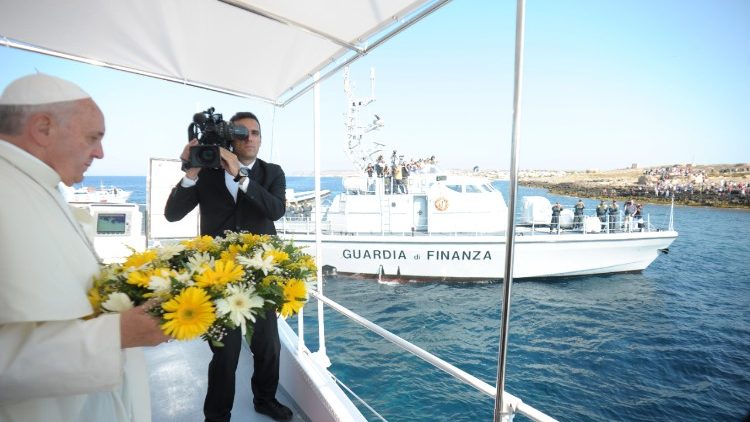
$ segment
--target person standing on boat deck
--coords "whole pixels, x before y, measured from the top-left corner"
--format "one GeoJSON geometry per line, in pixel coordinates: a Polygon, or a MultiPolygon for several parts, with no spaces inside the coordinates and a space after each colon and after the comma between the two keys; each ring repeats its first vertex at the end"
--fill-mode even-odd
{"type": "Polygon", "coordinates": [[[633,225],[632,223],[634,215],[637,209],[634,201],[628,200],[624,208],[624,213],[625,217],[624,218],[625,222],[624,223],[624,227],[626,231],[631,231],[633,225]]]}
{"type": "Polygon", "coordinates": [[[94,312],[86,294],[100,266],[91,242],[58,189],[60,181],[70,186],[81,181],[84,173],[95,159],[103,158],[102,140],[105,130],[103,113],[88,94],[72,82],[39,73],[17,79],[6,87],[0,99],[0,196],[7,205],[0,208],[0,236],[2,240],[0,309],[0,420],[12,422],[57,421],[150,421],[150,401],[145,360],[139,347],[156,345],[167,340],[156,320],[139,307],[86,319],[94,312]]]}
{"type": "Polygon", "coordinates": [[[614,232],[616,228],[616,223],[617,217],[619,213],[619,208],[616,202],[617,201],[613,199],[611,204],[608,209],[609,217],[609,228],[610,232],[614,232]]]}
{"type": "Polygon", "coordinates": [[[574,208],[574,218],[575,228],[577,229],[581,229],[582,227],[583,218],[585,206],[581,199],[579,199],[574,208]]]}
{"type": "MultiPolygon", "coordinates": [[[[245,126],[250,134],[246,139],[236,139],[232,141],[232,151],[220,147],[221,168],[187,168],[184,176],[173,189],[165,206],[165,216],[168,221],[179,221],[198,205],[200,209],[200,235],[221,236],[227,230],[272,235],[276,234],[274,222],[285,214],[286,200],[285,196],[286,186],[285,174],[280,166],[259,159],[258,154],[261,144],[261,129],[259,121],[253,113],[239,112],[230,119],[231,124],[245,126]]],[[[256,319],[250,346],[253,355],[254,369],[251,381],[255,411],[271,416],[274,420],[290,420],[293,412],[275,399],[279,381],[280,347],[276,312],[270,309],[265,316],[256,319]]],[[[238,363],[242,340],[240,327],[227,333],[223,340],[223,348],[210,345],[213,355],[208,370],[208,389],[204,404],[205,421],[230,421],[235,393],[235,373],[238,363]]],[[[194,138],[183,149],[181,158],[185,163],[189,156],[189,148],[199,144],[194,138]]]]}
{"type": "Polygon", "coordinates": [[[599,219],[601,223],[601,230],[604,231],[606,230],[607,220],[607,214],[608,208],[604,200],[602,200],[596,209],[596,214],[599,219]]]}
{"type": "Polygon", "coordinates": [[[375,187],[376,185],[374,177],[374,168],[372,164],[373,163],[368,163],[367,167],[366,167],[365,171],[367,175],[367,190],[366,194],[374,194],[375,192],[375,187]]]}
{"type": "Polygon", "coordinates": [[[636,210],[633,215],[633,220],[634,224],[637,224],[638,231],[642,231],[643,227],[642,209],[642,205],[641,204],[637,204],[636,206],[636,210]]]}
{"type": "Polygon", "coordinates": [[[387,165],[385,165],[383,171],[384,186],[384,190],[385,194],[389,194],[391,193],[393,188],[391,170],[387,165]]]}
{"type": "Polygon", "coordinates": [[[409,169],[407,164],[403,161],[402,160],[400,165],[402,169],[402,185],[401,185],[403,192],[404,193],[408,194],[409,192],[408,187],[409,169]]]}
{"type": "Polygon", "coordinates": [[[559,221],[560,216],[562,209],[563,211],[563,206],[558,203],[560,202],[556,202],[554,206],[552,208],[552,219],[550,229],[550,233],[554,230],[559,231],[560,226],[559,221]]]}
{"type": "Polygon", "coordinates": [[[392,168],[394,184],[392,192],[396,194],[404,193],[403,183],[402,176],[402,165],[397,164],[392,168]]]}
{"type": "Polygon", "coordinates": [[[375,165],[376,177],[381,178],[383,177],[383,173],[385,165],[384,159],[382,155],[379,155],[375,165]]]}

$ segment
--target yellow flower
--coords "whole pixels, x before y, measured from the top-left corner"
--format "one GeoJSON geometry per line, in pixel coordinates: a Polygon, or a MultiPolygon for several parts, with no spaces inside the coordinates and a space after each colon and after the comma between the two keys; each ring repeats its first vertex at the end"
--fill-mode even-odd
{"type": "Polygon", "coordinates": [[[275,249],[271,249],[271,250],[266,251],[263,255],[264,258],[271,257],[273,258],[273,263],[278,264],[286,261],[289,259],[289,255],[285,252],[280,250],[275,249]]]}
{"type": "Polygon", "coordinates": [[[196,250],[200,252],[206,252],[211,251],[216,249],[213,237],[206,235],[189,240],[183,241],[181,243],[190,249],[196,250]]]}
{"type": "Polygon", "coordinates": [[[148,287],[150,280],[150,272],[146,271],[134,271],[128,274],[127,283],[130,284],[145,288],[148,287]]]}
{"type": "Polygon", "coordinates": [[[95,313],[99,313],[101,310],[102,297],[99,292],[99,290],[95,287],[88,290],[88,298],[93,308],[95,313]]]}
{"type": "Polygon", "coordinates": [[[152,281],[153,281],[152,277],[162,278],[166,280],[171,276],[175,274],[175,272],[166,267],[161,267],[139,271],[134,271],[128,274],[127,283],[130,284],[145,288],[149,288],[152,281]]]}
{"type": "Polygon", "coordinates": [[[307,299],[306,285],[302,280],[296,279],[290,279],[284,287],[284,295],[285,301],[280,312],[283,317],[287,317],[296,314],[304,305],[307,299]]]}
{"type": "Polygon", "coordinates": [[[162,317],[167,321],[160,326],[165,334],[172,336],[176,339],[181,340],[189,340],[205,333],[216,319],[214,306],[209,296],[206,291],[197,287],[189,287],[161,306],[166,311],[162,317]]]}
{"type": "Polygon", "coordinates": [[[221,252],[221,260],[234,260],[237,254],[246,252],[249,249],[250,245],[243,245],[231,244],[227,249],[221,252]]]}
{"type": "Polygon", "coordinates": [[[266,243],[271,237],[267,235],[261,235],[246,233],[241,233],[240,236],[240,241],[244,244],[249,245],[247,246],[252,247],[260,243],[266,243]]]}
{"type": "Polygon", "coordinates": [[[292,271],[302,271],[311,273],[315,273],[317,270],[315,262],[313,258],[309,255],[305,255],[300,257],[295,261],[294,260],[289,264],[285,266],[287,270],[292,271]]]}
{"type": "Polygon", "coordinates": [[[266,286],[268,286],[272,284],[282,285],[283,287],[284,283],[284,278],[280,276],[273,275],[269,275],[269,276],[264,277],[261,282],[261,285],[266,286]]]}
{"type": "Polygon", "coordinates": [[[123,267],[128,268],[139,268],[144,265],[150,263],[157,258],[157,252],[153,250],[147,250],[140,253],[135,253],[130,256],[126,260],[123,264],[123,267]]]}
{"type": "Polygon", "coordinates": [[[309,255],[304,255],[300,258],[299,262],[300,266],[305,268],[311,271],[315,272],[317,269],[315,261],[313,257],[309,255]]]}
{"type": "Polygon", "coordinates": [[[232,260],[226,260],[222,259],[215,262],[215,268],[208,268],[200,274],[196,274],[194,278],[198,286],[203,287],[207,287],[219,285],[223,285],[241,280],[244,275],[243,267],[238,265],[232,260]]]}

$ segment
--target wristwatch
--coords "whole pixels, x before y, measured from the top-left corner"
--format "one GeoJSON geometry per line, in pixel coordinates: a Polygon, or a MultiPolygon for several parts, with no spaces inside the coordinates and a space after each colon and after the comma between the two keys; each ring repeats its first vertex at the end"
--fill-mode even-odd
{"type": "Polygon", "coordinates": [[[239,182],[241,178],[245,177],[249,177],[249,169],[245,167],[240,167],[238,173],[234,179],[235,182],[239,182]]]}

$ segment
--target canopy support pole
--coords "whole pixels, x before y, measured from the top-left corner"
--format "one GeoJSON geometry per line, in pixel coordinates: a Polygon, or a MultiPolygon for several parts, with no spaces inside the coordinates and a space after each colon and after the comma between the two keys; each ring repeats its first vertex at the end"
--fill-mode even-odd
{"type": "Polygon", "coordinates": [[[517,0],[516,32],[515,55],[513,116],[509,194],[508,215],[506,231],[506,242],[503,297],[501,310],[502,314],[495,403],[494,414],[494,422],[511,421],[515,409],[510,409],[511,405],[504,402],[503,398],[505,387],[507,351],[511,294],[514,252],[516,197],[517,193],[518,163],[520,148],[520,110],[522,83],[525,0],[517,0]]]}

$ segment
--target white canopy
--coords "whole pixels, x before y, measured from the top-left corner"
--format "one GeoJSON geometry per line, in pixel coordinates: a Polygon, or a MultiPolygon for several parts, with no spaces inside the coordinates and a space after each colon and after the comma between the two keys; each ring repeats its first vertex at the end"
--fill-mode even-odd
{"type": "Polygon", "coordinates": [[[97,0],[0,0],[0,44],[78,60],[241,96],[254,97],[279,105],[284,105],[311,88],[315,72],[320,72],[323,79],[449,1],[443,0],[97,0]]]}

